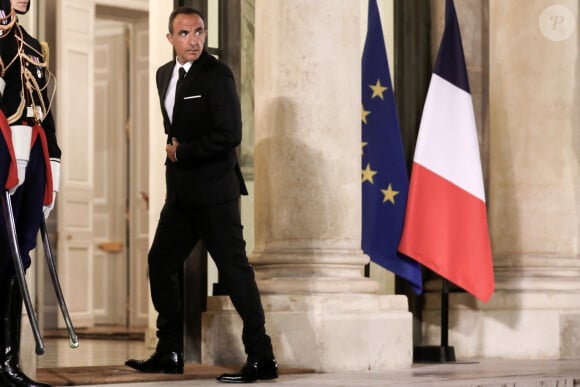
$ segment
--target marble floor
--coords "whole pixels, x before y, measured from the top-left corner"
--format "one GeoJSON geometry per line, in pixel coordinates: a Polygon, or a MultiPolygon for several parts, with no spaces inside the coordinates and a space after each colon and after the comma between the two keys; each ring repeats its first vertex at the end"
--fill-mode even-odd
{"type": "Polygon", "coordinates": [[[143,359],[149,357],[153,350],[146,347],[144,341],[136,340],[114,340],[92,339],[79,339],[80,344],[78,348],[72,349],[69,345],[69,340],[60,338],[47,338],[44,340],[45,348],[45,353],[41,356],[37,356],[37,368],[43,368],[116,365],[123,364],[127,359],[132,358],[143,359]]]}
{"type": "MultiPolygon", "coordinates": [[[[442,364],[415,364],[407,369],[378,371],[343,372],[322,374],[284,375],[275,381],[258,383],[300,387],[309,387],[342,386],[346,387],[377,386],[443,387],[502,387],[563,386],[567,387],[580,386],[580,360],[497,360],[487,359],[479,361],[460,361],[442,364]]],[[[127,358],[147,358],[152,351],[140,340],[95,340],[83,339],[78,349],[71,349],[68,344],[68,339],[45,339],[46,353],[38,358],[38,367],[60,367],[98,365],[122,365],[127,358]]],[[[202,386],[216,386],[221,384],[214,380],[191,380],[180,382],[165,382],[106,385],[108,387],[137,387],[202,386]]]]}

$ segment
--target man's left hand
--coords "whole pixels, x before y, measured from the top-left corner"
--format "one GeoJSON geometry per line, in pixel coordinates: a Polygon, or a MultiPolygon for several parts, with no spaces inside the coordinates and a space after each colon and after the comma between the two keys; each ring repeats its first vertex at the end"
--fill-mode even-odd
{"type": "Polygon", "coordinates": [[[177,157],[176,152],[179,145],[179,143],[176,138],[172,138],[172,143],[166,145],[166,151],[168,159],[173,162],[177,162],[177,157]]]}

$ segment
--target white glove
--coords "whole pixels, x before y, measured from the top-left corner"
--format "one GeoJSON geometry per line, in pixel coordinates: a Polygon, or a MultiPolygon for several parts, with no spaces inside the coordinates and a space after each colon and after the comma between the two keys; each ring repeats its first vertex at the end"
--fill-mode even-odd
{"type": "Polygon", "coordinates": [[[17,188],[24,183],[26,172],[26,168],[29,160],[32,131],[32,126],[14,125],[11,129],[13,148],[17,162],[18,178],[18,184],[8,192],[13,195],[17,188]]]}
{"type": "Polygon", "coordinates": [[[55,158],[50,158],[50,162],[52,174],[53,192],[53,197],[52,202],[48,205],[43,206],[43,210],[45,221],[49,216],[51,212],[55,205],[56,199],[57,194],[59,189],[60,175],[60,160],[55,158]]]}

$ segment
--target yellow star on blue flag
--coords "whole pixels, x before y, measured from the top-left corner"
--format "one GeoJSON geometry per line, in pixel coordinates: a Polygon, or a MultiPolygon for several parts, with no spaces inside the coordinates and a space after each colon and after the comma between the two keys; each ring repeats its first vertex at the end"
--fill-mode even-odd
{"type": "Polygon", "coordinates": [[[402,232],[408,192],[409,182],[403,150],[400,129],[395,104],[382,28],[376,0],[369,0],[368,27],[362,61],[362,142],[365,146],[362,158],[362,221],[362,250],[369,255],[372,261],[410,282],[416,293],[422,293],[422,280],[420,264],[397,251],[402,232]]]}

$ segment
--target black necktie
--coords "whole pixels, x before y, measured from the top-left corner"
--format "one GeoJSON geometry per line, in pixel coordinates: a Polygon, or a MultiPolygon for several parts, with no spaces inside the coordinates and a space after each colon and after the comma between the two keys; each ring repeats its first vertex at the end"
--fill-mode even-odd
{"type": "Polygon", "coordinates": [[[176,86],[176,95],[180,89],[181,85],[182,87],[183,80],[186,74],[185,68],[181,67],[179,69],[179,74],[176,86]]]}

